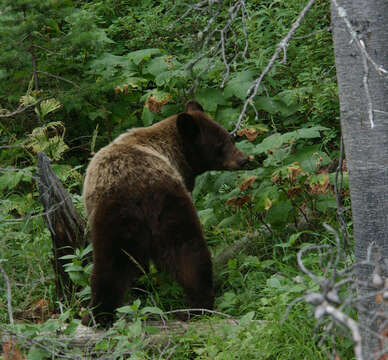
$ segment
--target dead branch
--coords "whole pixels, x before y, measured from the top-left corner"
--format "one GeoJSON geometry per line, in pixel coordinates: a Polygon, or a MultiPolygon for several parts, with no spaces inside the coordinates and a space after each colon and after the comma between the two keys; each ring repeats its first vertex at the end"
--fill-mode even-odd
{"type": "Polygon", "coordinates": [[[194,80],[193,84],[189,92],[192,96],[199,83],[202,75],[210,70],[216,65],[218,60],[221,60],[224,66],[224,74],[221,86],[223,88],[229,77],[231,65],[234,65],[238,57],[245,59],[248,49],[248,38],[246,24],[246,0],[236,0],[226,7],[223,12],[224,0],[214,0],[212,1],[200,1],[194,4],[182,3],[178,5],[187,7],[187,9],[170,27],[179,22],[184,18],[191,13],[200,13],[201,17],[208,16],[207,24],[204,29],[198,32],[197,36],[201,46],[201,50],[196,58],[189,62],[185,69],[192,73],[194,80]],[[208,58],[207,63],[201,71],[194,77],[193,70],[194,66],[204,58],[208,58]],[[235,40],[236,31],[241,31],[244,38],[244,47],[239,49],[235,40]],[[228,49],[234,49],[234,54],[230,54],[232,51],[228,49]]]}
{"type": "Polygon", "coordinates": [[[37,71],[37,73],[43,74],[49,77],[66,82],[78,88],[80,88],[80,86],[74,82],[63,77],[53,74],[43,71],[37,71]]]}
{"type": "Polygon", "coordinates": [[[51,167],[49,158],[43,153],[38,154],[37,174],[39,178],[38,186],[41,199],[45,210],[44,217],[47,226],[51,234],[53,246],[53,252],[54,258],[52,262],[56,276],[56,285],[58,296],[61,298],[71,296],[72,292],[72,283],[68,275],[63,266],[67,262],[59,258],[65,255],[72,254],[76,248],[85,247],[85,233],[86,225],[84,220],[83,220],[74,206],[70,197],[66,191],[58,177],[54,173],[51,167]]]}
{"type": "Polygon", "coordinates": [[[38,100],[33,103],[21,108],[19,108],[16,110],[12,112],[4,114],[0,114],[0,118],[4,118],[13,117],[25,111],[30,108],[35,106],[41,103],[41,102],[46,99],[42,99],[38,100]]]}
{"type": "Polygon", "coordinates": [[[310,0],[300,14],[285,37],[279,42],[273,55],[265,68],[262,73],[252,84],[248,90],[247,95],[248,97],[244,103],[243,107],[235,127],[231,132],[232,135],[236,134],[240,127],[243,119],[247,110],[248,104],[254,108],[256,114],[255,118],[256,122],[258,114],[254,105],[253,100],[256,96],[262,81],[266,75],[270,70],[279,56],[282,51],[283,53],[283,58],[282,62],[285,63],[286,61],[286,51],[290,40],[293,36],[298,27],[300,26],[301,22],[310,8],[311,8],[315,0],[310,0]]]}

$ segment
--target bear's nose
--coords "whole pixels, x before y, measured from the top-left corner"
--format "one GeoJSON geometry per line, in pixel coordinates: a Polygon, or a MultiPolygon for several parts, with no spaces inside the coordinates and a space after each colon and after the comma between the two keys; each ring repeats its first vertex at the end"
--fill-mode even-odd
{"type": "Polygon", "coordinates": [[[249,159],[248,157],[245,157],[239,161],[239,164],[241,167],[248,163],[249,159]]]}

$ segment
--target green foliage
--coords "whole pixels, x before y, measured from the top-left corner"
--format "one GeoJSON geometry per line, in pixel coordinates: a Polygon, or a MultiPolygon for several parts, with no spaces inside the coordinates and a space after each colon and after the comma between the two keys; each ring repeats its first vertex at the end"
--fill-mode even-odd
{"type": "MultiPolygon", "coordinates": [[[[85,286],[85,290],[75,295],[71,304],[57,304],[51,261],[52,253],[50,236],[41,216],[42,210],[35,180],[37,152],[44,151],[51,157],[54,171],[66,186],[78,210],[84,212],[81,196],[82,173],[89,158],[99,149],[128,128],[150,125],[181,111],[186,100],[195,97],[215,120],[229,130],[233,129],[252,81],[259,76],[271,57],[276,45],[285,35],[305,4],[305,0],[287,1],[254,0],[247,2],[247,29],[249,48],[246,59],[236,58],[224,87],[219,87],[225,75],[222,59],[216,59],[210,71],[204,71],[211,60],[206,55],[191,69],[187,65],[201,53],[200,33],[209,22],[209,14],[191,15],[175,22],[188,9],[178,0],[172,10],[171,1],[98,0],[73,2],[68,0],[43,2],[36,0],[3,0],[0,5],[0,110],[1,114],[42,101],[13,118],[2,118],[0,124],[0,239],[0,260],[12,283],[12,303],[14,311],[23,320],[13,330],[23,335],[20,344],[28,358],[41,359],[57,357],[51,349],[58,351],[57,332],[63,331],[70,338],[76,336],[77,318],[84,313],[81,304],[91,294],[88,285],[91,266],[85,262],[92,248],[78,249],[67,257],[66,270],[75,284],[85,286]],[[36,319],[30,316],[34,302],[43,300],[49,303],[49,313],[55,316],[64,308],[58,319],[36,319]],[[36,343],[27,350],[29,338],[36,343]]],[[[334,224],[336,203],[333,194],[335,160],[338,155],[338,104],[331,39],[328,1],[318,0],[298,29],[287,50],[287,61],[274,66],[264,79],[256,97],[246,113],[236,143],[241,150],[252,157],[251,170],[236,172],[209,172],[198,177],[192,194],[212,253],[217,254],[244,236],[256,238],[249,255],[237,254],[220,273],[221,286],[216,295],[216,309],[232,316],[241,318],[240,325],[225,325],[221,332],[208,337],[194,331],[171,340],[171,348],[161,349],[150,348],[144,335],[156,330],[146,326],[145,319],[166,317],[163,311],[186,307],[182,288],[168,276],[151,267],[150,273],[141,277],[136,285],[144,291],[140,294],[132,292],[128,304],[118,309],[119,319],[95,348],[92,356],[113,358],[274,359],[324,359],[312,336],[313,326],[311,308],[300,302],[291,311],[288,319],[281,324],[281,317],[290,302],[308,291],[316,291],[316,285],[297,272],[296,253],[307,243],[330,242],[319,225],[323,220],[334,224]]],[[[0,320],[7,323],[7,299],[4,291],[0,296],[0,320]]],[[[60,355],[84,357],[64,341],[60,355]]],[[[341,358],[350,358],[349,344],[341,339],[341,358]]],[[[347,211],[350,207],[345,172],[343,195],[347,211]]],[[[320,271],[318,259],[310,254],[306,260],[320,271]]],[[[223,7],[217,18],[220,23],[230,16],[223,7]]],[[[238,36],[242,30],[236,27],[235,47],[244,46],[238,36]]],[[[204,50],[210,49],[219,38],[215,35],[204,50]]],[[[5,287],[4,279],[0,276],[0,289],[5,287]]],[[[218,321],[214,316],[201,321],[218,321]]]]}
{"type": "Polygon", "coordinates": [[[256,226],[260,223],[270,225],[272,229],[282,229],[290,223],[296,224],[303,220],[308,222],[312,226],[317,218],[321,220],[325,213],[329,215],[328,210],[337,208],[330,181],[329,167],[331,160],[318,143],[313,145],[313,139],[320,138],[322,132],[329,130],[321,126],[314,126],[293,131],[282,134],[276,133],[262,138],[261,142],[256,140],[252,142],[245,140],[238,142],[237,146],[245,153],[257,156],[262,162],[262,167],[257,169],[239,174],[231,173],[220,174],[216,172],[203,175],[198,179],[193,196],[198,207],[203,209],[198,213],[205,226],[215,225],[219,228],[228,227],[237,227],[246,224],[250,226],[256,226]]]}
{"type": "Polygon", "coordinates": [[[68,148],[64,141],[65,129],[61,122],[52,122],[42,127],[35,128],[32,133],[28,136],[27,146],[31,148],[35,154],[40,152],[44,152],[51,158],[55,160],[59,160],[63,154],[68,148]]]}
{"type": "Polygon", "coordinates": [[[77,285],[85,287],[89,285],[89,280],[92,268],[92,263],[85,263],[89,256],[93,249],[90,243],[84,250],[79,248],[75,250],[74,254],[66,255],[59,258],[65,260],[70,260],[72,261],[64,265],[65,270],[69,275],[70,279],[77,285]]]}

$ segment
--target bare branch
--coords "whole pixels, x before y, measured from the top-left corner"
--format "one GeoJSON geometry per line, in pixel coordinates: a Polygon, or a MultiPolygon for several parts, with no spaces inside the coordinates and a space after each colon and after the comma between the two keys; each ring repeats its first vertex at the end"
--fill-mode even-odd
{"type": "Polygon", "coordinates": [[[189,91],[192,95],[199,83],[202,75],[207,72],[216,65],[218,60],[222,61],[224,68],[224,72],[221,87],[224,87],[229,78],[231,65],[235,64],[238,57],[246,58],[248,47],[248,39],[246,25],[246,0],[236,0],[225,10],[226,16],[223,15],[223,11],[224,0],[214,0],[212,1],[201,1],[193,5],[185,3],[179,5],[187,7],[183,15],[178,18],[176,22],[180,21],[192,12],[198,12],[205,14],[209,17],[206,27],[198,33],[198,38],[201,42],[202,50],[199,55],[186,66],[186,70],[192,71],[194,66],[202,59],[209,57],[208,62],[195,78],[192,87],[189,91]],[[239,49],[236,40],[235,32],[236,28],[240,30],[244,39],[244,49],[239,49]],[[234,55],[230,54],[231,48],[234,49],[234,55]]]}
{"type": "Polygon", "coordinates": [[[265,68],[260,76],[256,79],[248,90],[247,95],[248,97],[244,103],[242,110],[240,114],[237,122],[234,129],[231,131],[231,135],[234,135],[239,129],[241,125],[242,120],[246,113],[248,106],[249,105],[254,107],[253,100],[257,95],[257,93],[262,81],[266,75],[270,70],[279,56],[283,50],[283,61],[287,60],[286,59],[286,50],[292,37],[297,29],[300,25],[302,20],[305,16],[308,11],[314,3],[315,0],[310,0],[291,27],[291,28],[287,35],[279,42],[275,51],[273,55],[265,68]]]}
{"type": "Polygon", "coordinates": [[[0,114],[0,118],[4,118],[13,117],[17,115],[22,113],[28,109],[35,106],[39,104],[46,99],[44,98],[45,99],[40,99],[35,102],[24,107],[18,109],[10,113],[4,114],[0,114]]]}
{"type": "Polygon", "coordinates": [[[57,75],[52,74],[47,72],[41,71],[37,71],[37,73],[40,73],[45,75],[56,79],[59,80],[69,83],[78,88],[80,88],[80,86],[74,82],[72,81],[57,75]]]}

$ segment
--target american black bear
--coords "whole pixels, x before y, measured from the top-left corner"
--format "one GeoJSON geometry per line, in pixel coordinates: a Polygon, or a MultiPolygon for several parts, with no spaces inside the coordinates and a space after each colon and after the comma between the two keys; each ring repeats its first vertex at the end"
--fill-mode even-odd
{"type": "Polygon", "coordinates": [[[214,300],[211,257],[205,241],[199,219],[192,202],[190,193],[193,189],[195,177],[207,170],[238,170],[249,160],[234,145],[227,131],[203,112],[202,106],[196,102],[191,101],[186,104],[185,111],[146,128],[133,129],[120,136],[94,156],[87,169],[83,195],[91,230],[94,263],[91,279],[92,298],[91,305],[96,321],[108,325],[112,320],[112,313],[121,303],[125,292],[137,276],[148,269],[150,259],[159,270],[168,272],[183,286],[189,307],[212,309],[214,300]]]}

